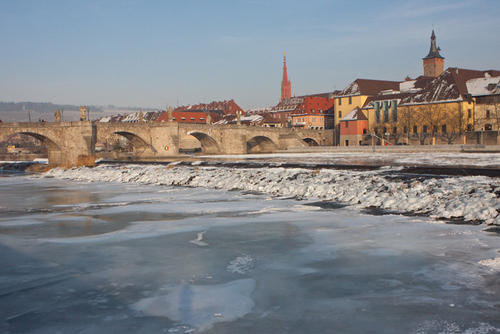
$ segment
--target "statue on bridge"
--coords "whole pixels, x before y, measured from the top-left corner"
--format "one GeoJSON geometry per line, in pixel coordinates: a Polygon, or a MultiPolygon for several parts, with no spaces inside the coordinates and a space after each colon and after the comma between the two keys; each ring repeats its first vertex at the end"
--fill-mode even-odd
{"type": "Polygon", "coordinates": [[[173,110],[171,106],[169,106],[168,109],[167,114],[168,118],[168,122],[172,122],[173,120],[173,110]]]}
{"type": "Polygon", "coordinates": [[[143,110],[140,110],[139,117],[139,122],[142,122],[140,123],[144,122],[144,115],[142,111],[143,110]]]}
{"type": "Polygon", "coordinates": [[[85,106],[81,106],[80,109],[80,121],[84,121],[86,120],[86,116],[87,108],[85,106]]]}
{"type": "Polygon", "coordinates": [[[56,110],[54,114],[55,120],[57,122],[61,122],[61,114],[60,110],[56,110]]]}
{"type": "Polygon", "coordinates": [[[237,121],[237,125],[241,125],[241,112],[237,111],[236,110],[237,121]]]}
{"type": "Polygon", "coordinates": [[[206,124],[209,124],[210,126],[211,122],[211,115],[207,113],[206,120],[206,124]]]}

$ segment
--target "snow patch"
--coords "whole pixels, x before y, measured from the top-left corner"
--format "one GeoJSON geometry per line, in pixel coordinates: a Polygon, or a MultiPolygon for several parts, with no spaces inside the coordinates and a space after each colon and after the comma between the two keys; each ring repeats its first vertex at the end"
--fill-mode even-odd
{"type": "Polygon", "coordinates": [[[230,262],[226,269],[228,272],[241,274],[245,274],[251,270],[254,266],[254,259],[248,255],[245,255],[237,257],[235,259],[230,262]]]}
{"type": "Polygon", "coordinates": [[[497,258],[487,259],[479,261],[479,264],[488,267],[494,271],[500,271],[500,257],[495,257],[497,258]]]}

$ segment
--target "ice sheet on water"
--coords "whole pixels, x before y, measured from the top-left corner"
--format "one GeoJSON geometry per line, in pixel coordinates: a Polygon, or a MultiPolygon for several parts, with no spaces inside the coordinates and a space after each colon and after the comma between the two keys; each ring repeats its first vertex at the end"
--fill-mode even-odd
{"type": "Polygon", "coordinates": [[[223,284],[205,285],[182,285],[172,288],[167,294],[143,299],[131,305],[131,308],[139,312],[141,316],[166,317],[171,320],[192,326],[201,331],[211,328],[216,322],[229,322],[244,316],[251,311],[254,305],[251,295],[255,288],[256,283],[254,279],[240,279],[223,284]]]}

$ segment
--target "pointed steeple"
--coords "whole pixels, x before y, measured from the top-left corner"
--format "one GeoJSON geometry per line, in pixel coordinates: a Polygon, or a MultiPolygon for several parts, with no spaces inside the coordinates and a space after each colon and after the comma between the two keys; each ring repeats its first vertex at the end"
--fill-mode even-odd
{"type": "Polygon", "coordinates": [[[445,59],[439,54],[440,49],[441,48],[437,47],[436,40],[436,36],[433,28],[431,36],[431,44],[429,53],[424,59],[440,58],[445,59]]]}
{"type": "Polygon", "coordinates": [[[444,69],[444,58],[440,54],[440,49],[437,45],[436,40],[436,36],[434,30],[432,30],[431,39],[431,44],[429,53],[424,59],[423,57],[424,76],[432,77],[436,77],[443,73],[444,69]]]}
{"type": "Polygon", "coordinates": [[[283,100],[291,97],[291,83],[288,79],[287,73],[286,58],[286,52],[284,53],[283,64],[283,76],[281,84],[281,100],[283,100]]]}

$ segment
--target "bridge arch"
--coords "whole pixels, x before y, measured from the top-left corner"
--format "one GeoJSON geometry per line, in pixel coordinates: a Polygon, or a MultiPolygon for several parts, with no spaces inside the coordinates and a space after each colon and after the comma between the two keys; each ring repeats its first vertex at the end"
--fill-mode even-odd
{"type": "Polygon", "coordinates": [[[14,132],[9,135],[8,138],[18,134],[26,135],[35,138],[41,142],[41,143],[47,147],[48,152],[55,151],[61,151],[61,147],[52,139],[45,135],[40,134],[35,132],[27,131],[20,131],[18,132],[14,132]]]}
{"type": "Polygon", "coordinates": [[[219,146],[216,140],[212,137],[202,132],[194,131],[187,133],[190,135],[196,138],[201,144],[201,149],[203,153],[211,154],[212,153],[220,153],[221,151],[219,146]]]}
{"type": "Polygon", "coordinates": [[[133,148],[134,151],[143,152],[147,150],[154,150],[151,145],[146,142],[146,140],[145,140],[138,135],[134,133],[127,131],[116,131],[112,134],[116,134],[126,138],[131,144],[133,148]]]}
{"type": "Polygon", "coordinates": [[[306,138],[304,138],[303,141],[309,146],[319,146],[319,144],[315,139],[308,137],[306,138]]]}
{"type": "Polygon", "coordinates": [[[264,136],[255,136],[248,140],[247,141],[247,153],[269,153],[277,150],[278,146],[268,137],[264,136]]]}

